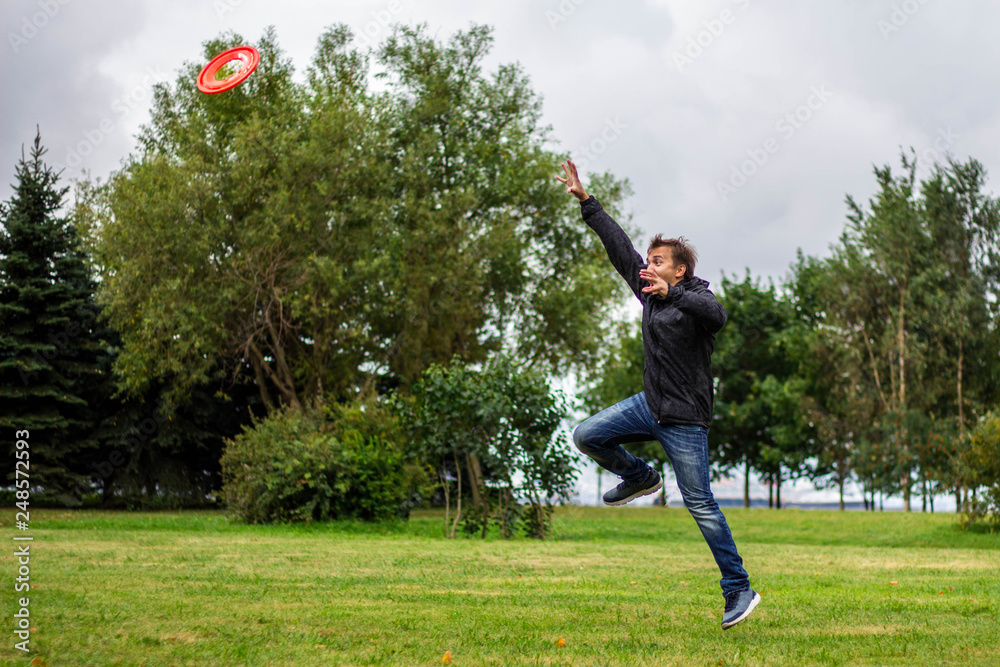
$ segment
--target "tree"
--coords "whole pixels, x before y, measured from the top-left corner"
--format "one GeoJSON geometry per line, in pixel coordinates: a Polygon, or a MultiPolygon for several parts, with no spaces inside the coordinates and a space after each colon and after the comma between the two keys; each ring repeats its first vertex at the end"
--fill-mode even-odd
{"type": "Polygon", "coordinates": [[[798,362],[798,375],[806,381],[803,390],[811,402],[810,420],[815,424],[817,459],[810,475],[818,487],[837,486],[840,510],[845,508],[844,496],[846,483],[853,477],[861,483],[866,506],[869,495],[875,492],[880,458],[871,456],[869,443],[880,441],[883,434],[873,426],[881,413],[878,399],[868,378],[868,358],[851,343],[851,334],[831,324],[829,286],[838,280],[835,261],[805,257],[800,250],[786,285],[797,316],[797,334],[790,340],[798,362]]]}
{"type": "MultiPolygon", "coordinates": [[[[987,316],[998,214],[996,202],[984,192],[984,170],[974,161],[964,165],[951,161],[947,169],[935,164],[930,179],[917,183],[915,159],[902,154],[902,173],[894,174],[888,166],[874,169],[880,188],[865,208],[848,196],[848,225],[830,259],[813,264],[817,323],[844,347],[845,379],[849,380],[855,394],[829,415],[855,413],[854,425],[875,424],[883,431],[879,436],[851,426],[849,430],[868,442],[858,461],[866,470],[864,479],[889,491],[900,490],[906,511],[911,509],[911,489],[916,482],[927,495],[935,485],[931,476],[951,475],[940,457],[947,456],[957,470],[970,384],[965,368],[972,359],[984,371],[997,365],[987,352],[995,338],[987,316]],[[952,418],[958,428],[958,438],[944,437],[952,418]],[[873,448],[880,449],[882,469],[870,462],[873,448]],[[895,484],[888,484],[884,473],[891,469],[895,484]],[[907,391],[916,384],[920,392],[907,391]],[[872,395],[878,407],[870,406],[872,395]]],[[[972,374],[973,393],[988,392],[995,370],[972,374]]],[[[943,487],[957,488],[957,476],[943,487]]]]}
{"type": "Polygon", "coordinates": [[[962,511],[963,499],[959,450],[967,444],[967,424],[970,418],[983,413],[984,405],[996,399],[997,331],[990,321],[990,304],[996,304],[1000,279],[996,269],[1000,255],[997,244],[1000,227],[1000,202],[986,191],[986,171],[982,164],[972,158],[964,164],[950,158],[946,166],[935,165],[930,178],[923,183],[922,189],[936,267],[942,276],[934,293],[934,308],[949,316],[933,318],[928,322],[928,331],[939,350],[937,367],[930,369],[930,375],[943,382],[950,381],[955,390],[942,392],[942,401],[935,409],[954,416],[958,434],[942,444],[947,454],[946,460],[935,466],[944,488],[954,490],[957,511],[962,511]]]}
{"type": "Polygon", "coordinates": [[[871,380],[881,405],[880,420],[906,510],[910,510],[910,497],[915,465],[913,440],[905,427],[909,410],[923,410],[936,400],[931,391],[907,392],[908,386],[922,386],[927,362],[927,346],[916,330],[932,315],[931,297],[936,277],[931,260],[931,241],[916,184],[916,162],[904,153],[901,157],[903,172],[895,176],[889,166],[874,169],[880,188],[865,208],[848,195],[848,225],[826,269],[832,278],[823,288],[824,323],[834,328],[854,350],[868,362],[866,374],[871,380]]]}
{"type": "Polygon", "coordinates": [[[984,497],[971,499],[964,510],[963,525],[967,527],[983,522],[987,523],[992,531],[1000,526],[1000,414],[993,410],[980,419],[970,435],[970,445],[969,452],[970,468],[973,472],[969,479],[973,489],[982,488],[984,497]]]}
{"type": "MultiPolygon", "coordinates": [[[[101,360],[108,353],[97,332],[98,309],[93,300],[95,285],[71,220],[61,213],[68,188],[58,186],[59,175],[42,160],[46,152],[38,132],[28,158],[22,157],[16,168],[17,185],[13,197],[0,208],[0,345],[0,423],[6,430],[29,432],[30,458],[29,478],[33,487],[66,504],[77,504],[90,485],[85,470],[96,444],[93,434],[99,420],[95,417],[103,394],[101,360]]],[[[6,451],[13,453],[13,440],[7,440],[6,451]]],[[[13,469],[6,476],[14,479],[13,469]]]]}
{"type": "MultiPolygon", "coordinates": [[[[381,390],[412,383],[429,365],[449,363],[453,356],[474,364],[505,347],[553,372],[590,364],[608,331],[607,309],[623,288],[616,286],[600,246],[551,183],[560,157],[546,148],[547,128],[540,127],[540,102],[518,65],[503,65],[490,75],[481,70],[492,42],[488,28],[474,26],[441,45],[424,28],[397,28],[377,52],[358,51],[347,28],[339,25],[323,33],[305,84],[297,84],[271,30],[258,42],[262,65],[243,85],[223,95],[201,95],[194,86],[197,64],[187,64],[173,86],[157,86],[151,120],[141,134],[139,153],[111,178],[98,207],[94,249],[102,272],[102,298],[113,326],[123,334],[123,350],[114,364],[127,391],[141,393],[152,378],[172,377],[168,399],[178,399],[222,369],[251,365],[263,404],[271,411],[284,404],[296,409],[323,391],[344,399],[375,386],[381,390]],[[379,90],[369,86],[373,76],[386,84],[379,90]]],[[[206,57],[245,40],[234,35],[205,44],[206,57]]],[[[607,177],[602,182],[610,201],[627,186],[607,177]]]]}
{"type": "Polygon", "coordinates": [[[549,534],[552,503],[568,497],[576,474],[573,455],[553,439],[566,414],[566,402],[559,392],[551,392],[542,374],[519,367],[512,359],[496,358],[486,369],[478,370],[455,359],[449,367],[429,366],[408,396],[400,394],[391,399],[410,429],[412,441],[420,442],[428,463],[437,471],[446,507],[446,535],[453,539],[460,522],[468,533],[477,532],[485,538],[489,524],[496,522],[504,539],[512,536],[518,524],[523,525],[529,536],[543,538],[549,534]],[[471,498],[462,509],[466,489],[471,498]]]}
{"type": "Polygon", "coordinates": [[[795,378],[797,361],[791,353],[794,336],[787,335],[795,323],[794,311],[789,301],[781,296],[772,282],[765,290],[757,280],[752,280],[748,272],[742,282],[723,277],[719,298],[728,313],[728,323],[717,336],[713,365],[716,378],[714,419],[709,436],[709,445],[716,463],[723,471],[741,467],[744,474],[744,507],[750,507],[749,482],[752,471],[777,484],[780,505],[780,487],[784,472],[794,476],[801,473],[811,444],[803,428],[809,421],[801,398],[802,386],[795,378]]]}

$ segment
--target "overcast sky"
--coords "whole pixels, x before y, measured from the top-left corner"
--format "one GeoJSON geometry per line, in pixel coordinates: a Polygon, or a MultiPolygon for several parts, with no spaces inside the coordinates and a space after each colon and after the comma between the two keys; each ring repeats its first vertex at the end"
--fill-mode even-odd
{"type": "Polygon", "coordinates": [[[643,236],[632,240],[641,252],[655,232],[688,236],[701,254],[697,274],[717,285],[723,271],[781,278],[800,247],[808,254],[825,254],[844,226],[846,193],[866,200],[873,190],[872,164],[897,164],[900,147],[914,147],[928,162],[949,152],[959,158],[976,157],[996,176],[1000,161],[1000,88],[998,84],[1000,3],[970,0],[841,0],[837,2],[738,0],[514,0],[487,2],[448,0],[360,0],[267,2],[263,0],[2,0],[0,53],[0,171],[7,200],[15,163],[39,124],[50,162],[66,165],[65,178],[108,175],[134,147],[134,134],[148,117],[149,85],[159,80],[173,81],[183,61],[201,61],[201,43],[231,29],[254,43],[271,24],[300,74],[310,62],[319,35],[329,24],[344,23],[378,41],[387,34],[386,22],[428,23],[442,40],[473,22],[495,26],[491,63],[520,61],[544,101],[544,116],[561,148],[592,169],[631,179],[636,193],[629,204],[643,236]]]}

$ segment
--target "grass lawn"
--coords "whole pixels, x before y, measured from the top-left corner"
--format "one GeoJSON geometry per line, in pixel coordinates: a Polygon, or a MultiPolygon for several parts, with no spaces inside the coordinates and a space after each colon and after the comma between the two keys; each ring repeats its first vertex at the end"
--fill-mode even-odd
{"type": "Polygon", "coordinates": [[[409,522],[374,526],[346,523],[303,526],[244,526],[228,521],[222,512],[157,513],[39,510],[31,511],[31,654],[14,650],[15,575],[13,509],[1,512],[8,546],[0,559],[4,580],[2,665],[441,665],[447,650],[454,665],[1000,665],[1000,535],[959,531],[954,515],[725,509],[746,567],[764,600],[747,622],[725,632],[720,627],[723,604],[715,562],[689,514],[680,508],[569,508],[558,510],[552,540],[443,539],[443,514],[418,511],[409,522]]]}

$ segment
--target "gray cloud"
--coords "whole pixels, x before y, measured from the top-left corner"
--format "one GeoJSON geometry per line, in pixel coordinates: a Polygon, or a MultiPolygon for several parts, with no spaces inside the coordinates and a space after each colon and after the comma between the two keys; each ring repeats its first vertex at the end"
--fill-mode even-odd
{"type": "Polygon", "coordinates": [[[839,3],[804,3],[725,0],[697,3],[674,0],[517,0],[507,3],[469,3],[456,0],[372,0],[347,3],[290,0],[279,7],[263,0],[240,0],[116,3],[106,0],[69,0],[16,54],[6,37],[47,3],[59,6],[60,0],[18,0],[2,6],[5,57],[0,58],[0,117],[0,169],[10,183],[14,163],[39,122],[52,160],[62,162],[104,123],[114,126],[67,175],[76,177],[84,167],[105,176],[134,148],[134,132],[149,115],[143,80],[151,71],[172,80],[183,62],[201,60],[201,43],[229,29],[255,40],[271,24],[302,75],[323,28],[339,21],[383,39],[387,22],[428,23],[441,39],[473,22],[495,25],[495,47],[489,63],[520,61],[544,100],[544,117],[560,147],[594,171],[609,170],[632,181],[636,194],[630,204],[643,237],[632,240],[640,249],[658,231],[691,237],[701,254],[699,273],[716,284],[722,271],[778,277],[784,274],[798,247],[822,255],[843,229],[845,193],[865,199],[873,189],[872,164],[896,163],[900,146],[912,146],[928,157],[944,155],[934,145],[943,134],[953,138],[947,149],[959,157],[975,156],[989,167],[997,164],[1000,133],[995,67],[1000,46],[990,31],[1000,18],[1000,6],[932,0],[852,0],[839,3]],[[787,136],[778,123],[802,110],[816,85],[833,93],[787,136]],[[718,188],[743,167],[753,171],[730,197],[721,196],[718,188]],[[748,165],[770,139],[778,142],[763,164],[748,165]],[[697,55],[680,68],[677,56],[697,55]]]}
{"type": "MultiPolygon", "coordinates": [[[[49,150],[47,157],[52,163],[63,161],[69,149],[85,140],[85,133],[100,127],[102,120],[118,120],[110,105],[122,93],[120,80],[102,67],[105,59],[141,30],[146,12],[141,3],[122,3],[109,0],[16,0],[5,2],[0,10],[0,34],[3,38],[0,60],[0,88],[4,91],[0,101],[0,170],[4,186],[12,182],[15,163],[20,158],[22,145],[26,147],[34,140],[36,125],[40,127],[43,143],[49,150]]],[[[104,155],[121,155],[128,151],[128,137],[113,131],[100,139],[94,149],[104,155]]],[[[1,196],[7,200],[9,191],[1,196]]]]}

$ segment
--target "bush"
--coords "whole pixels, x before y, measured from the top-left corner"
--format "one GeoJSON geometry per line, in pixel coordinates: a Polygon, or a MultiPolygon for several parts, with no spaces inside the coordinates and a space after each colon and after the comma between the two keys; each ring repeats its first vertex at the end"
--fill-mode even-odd
{"type": "Polygon", "coordinates": [[[295,522],[349,518],[371,521],[408,517],[410,509],[420,503],[426,483],[426,472],[408,457],[398,422],[388,410],[370,400],[346,405],[315,406],[303,413],[287,409],[277,412],[247,428],[227,444],[221,461],[223,478],[222,499],[234,516],[249,523],[295,522]]]}
{"type": "Polygon", "coordinates": [[[1000,412],[991,412],[982,418],[970,436],[968,473],[972,483],[971,488],[979,491],[981,495],[977,498],[971,499],[964,513],[962,524],[965,528],[983,525],[992,532],[1000,527],[1000,412]]]}

